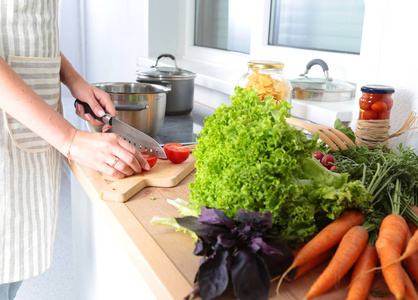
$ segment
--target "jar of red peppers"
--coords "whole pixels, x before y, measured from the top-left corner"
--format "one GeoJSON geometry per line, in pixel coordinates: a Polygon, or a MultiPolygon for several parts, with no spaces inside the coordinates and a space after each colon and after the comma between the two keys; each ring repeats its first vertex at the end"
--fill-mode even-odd
{"type": "Polygon", "coordinates": [[[391,109],[393,105],[392,95],[394,92],[394,88],[389,86],[381,85],[366,85],[361,88],[362,94],[359,103],[360,109],[359,120],[389,120],[390,116],[391,109]]]}

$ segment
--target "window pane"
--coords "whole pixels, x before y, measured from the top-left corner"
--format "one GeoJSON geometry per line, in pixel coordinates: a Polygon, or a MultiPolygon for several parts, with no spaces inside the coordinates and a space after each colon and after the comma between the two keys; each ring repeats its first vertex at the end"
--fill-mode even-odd
{"type": "Polygon", "coordinates": [[[250,49],[250,36],[251,32],[248,20],[250,19],[250,5],[251,0],[212,0],[208,1],[200,0],[196,0],[195,21],[195,45],[199,46],[245,53],[249,53],[250,49]]]}
{"type": "Polygon", "coordinates": [[[360,51],[365,5],[363,0],[272,0],[270,23],[269,40],[269,45],[276,45],[300,48],[360,54],[360,51]]]}

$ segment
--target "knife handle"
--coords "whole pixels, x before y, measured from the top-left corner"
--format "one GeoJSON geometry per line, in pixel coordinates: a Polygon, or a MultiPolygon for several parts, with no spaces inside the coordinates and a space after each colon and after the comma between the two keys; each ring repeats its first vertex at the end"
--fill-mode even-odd
{"type": "Polygon", "coordinates": [[[102,122],[104,122],[102,117],[98,117],[93,111],[90,106],[86,103],[81,101],[78,99],[76,99],[74,105],[75,107],[77,103],[82,105],[84,107],[85,113],[89,113],[96,119],[102,122]]]}

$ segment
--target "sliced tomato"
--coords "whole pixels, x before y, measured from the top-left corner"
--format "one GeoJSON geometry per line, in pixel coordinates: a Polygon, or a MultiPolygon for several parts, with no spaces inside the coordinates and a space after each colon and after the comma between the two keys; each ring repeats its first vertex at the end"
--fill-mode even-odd
{"type": "Polygon", "coordinates": [[[189,157],[190,153],[190,149],[178,143],[168,143],[164,145],[164,150],[168,159],[172,162],[175,163],[180,163],[184,161],[189,157]]]}
{"type": "Polygon", "coordinates": [[[150,166],[150,168],[153,168],[155,165],[158,159],[159,158],[155,157],[145,154],[141,153],[141,154],[146,160],[150,166]]]}

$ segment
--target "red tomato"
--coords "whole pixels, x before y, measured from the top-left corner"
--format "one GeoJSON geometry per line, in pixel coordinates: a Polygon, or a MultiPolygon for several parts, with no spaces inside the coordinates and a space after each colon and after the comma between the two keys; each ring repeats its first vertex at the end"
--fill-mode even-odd
{"type": "Polygon", "coordinates": [[[386,103],[387,107],[388,107],[388,111],[389,109],[390,111],[393,106],[393,99],[391,98],[387,98],[383,99],[383,102],[386,103]]]}
{"type": "Polygon", "coordinates": [[[371,108],[371,102],[365,99],[362,99],[361,97],[359,104],[360,108],[364,110],[370,110],[371,108]]]}
{"type": "Polygon", "coordinates": [[[377,119],[378,117],[378,113],[372,110],[360,110],[359,120],[368,120],[377,119]]]}
{"type": "Polygon", "coordinates": [[[386,103],[382,101],[379,101],[371,105],[372,110],[378,113],[388,110],[388,107],[386,103]]]}
{"type": "Polygon", "coordinates": [[[150,166],[150,168],[153,168],[155,165],[158,159],[159,158],[155,157],[145,154],[141,153],[141,154],[146,160],[150,166]]]}
{"type": "Polygon", "coordinates": [[[390,117],[390,112],[389,110],[385,110],[387,111],[380,112],[378,116],[378,119],[385,120],[389,119],[390,117]]]}
{"type": "Polygon", "coordinates": [[[189,157],[190,153],[190,149],[189,149],[178,143],[168,143],[164,145],[164,150],[168,159],[172,162],[175,163],[180,163],[184,161],[189,157]]]}

